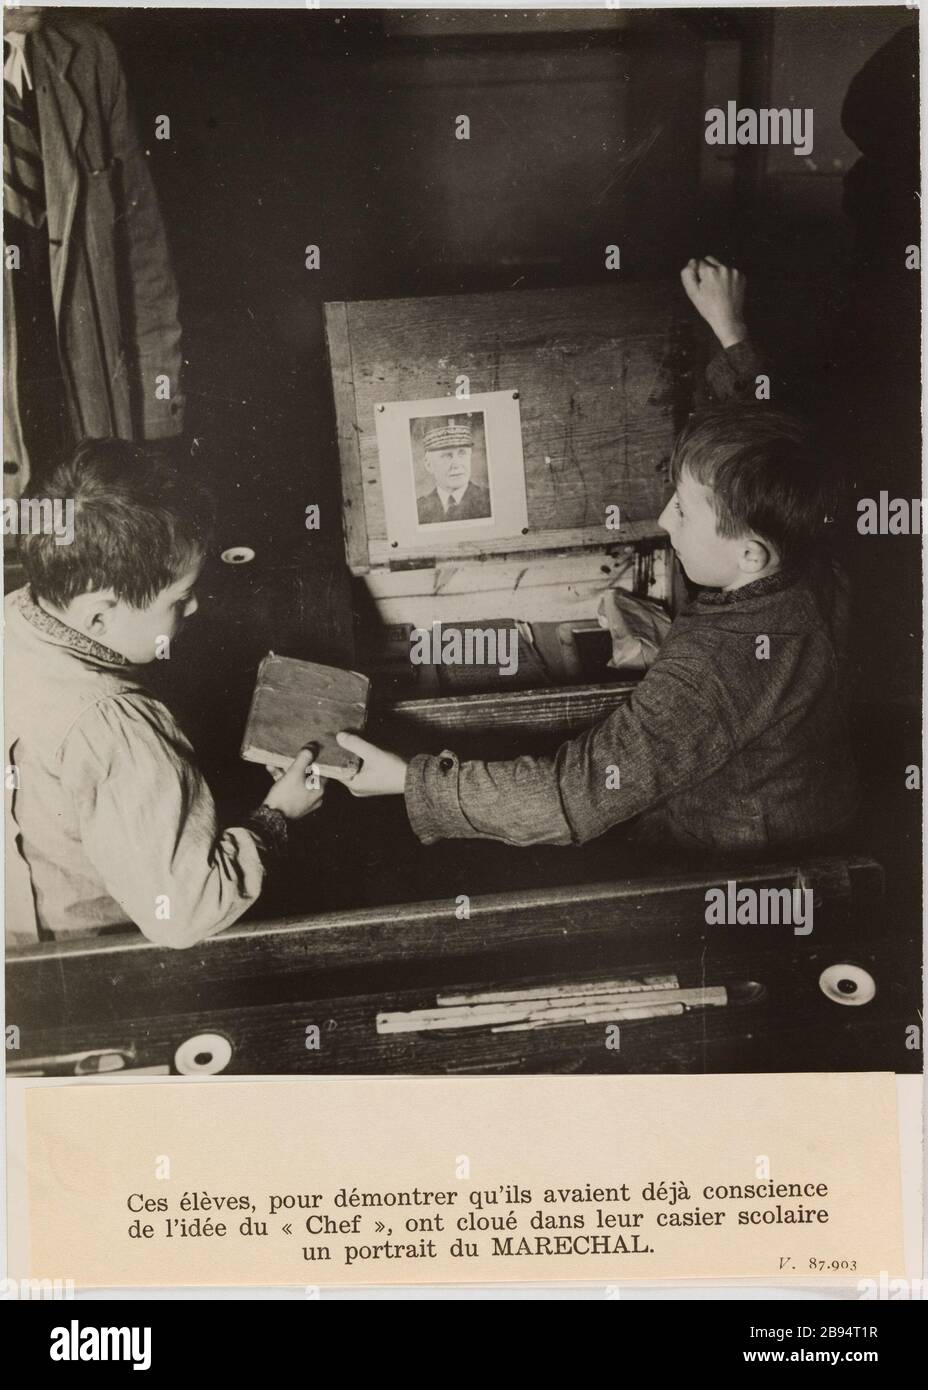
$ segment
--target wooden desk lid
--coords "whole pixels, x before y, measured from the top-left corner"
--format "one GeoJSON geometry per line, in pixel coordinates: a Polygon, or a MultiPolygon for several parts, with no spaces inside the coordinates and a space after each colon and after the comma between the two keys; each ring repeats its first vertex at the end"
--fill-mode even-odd
{"type": "Polygon", "coordinates": [[[505,555],[616,545],[659,533],[655,522],[666,500],[665,468],[675,434],[687,412],[686,329],[677,282],[625,282],[599,286],[376,301],[335,302],[324,305],[337,420],[348,564],[356,575],[397,562],[416,564],[492,554],[505,555]],[[528,533],[502,541],[432,540],[422,547],[392,547],[387,537],[374,411],[377,403],[448,397],[459,410],[455,381],[466,374],[471,394],[503,390],[519,391],[528,516],[528,533]],[[607,505],[620,507],[621,530],[606,528],[607,505]]]}

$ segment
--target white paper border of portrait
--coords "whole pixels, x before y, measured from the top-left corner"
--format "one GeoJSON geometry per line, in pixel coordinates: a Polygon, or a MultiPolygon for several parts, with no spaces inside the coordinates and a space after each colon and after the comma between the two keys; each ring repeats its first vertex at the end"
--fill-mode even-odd
{"type": "Polygon", "coordinates": [[[375,404],[375,422],[387,537],[392,549],[423,549],[440,537],[439,549],[452,548],[458,541],[478,541],[516,538],[527,532],[527,509],[519,391],[513,389],[473,394],[467,398],[445,397],[375,404]],[[411,420],[426,416],[444,417],[483,413],[488,480],[493,518],[425,524],[419,523],[410,427],[411,420]]]}

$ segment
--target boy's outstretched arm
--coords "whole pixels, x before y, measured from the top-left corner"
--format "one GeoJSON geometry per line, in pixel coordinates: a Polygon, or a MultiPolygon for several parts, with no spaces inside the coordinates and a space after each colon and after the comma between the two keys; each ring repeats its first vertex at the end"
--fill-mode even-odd
{"type": "Polygon", "coordinates": [[[444,838],[488,838],[514,845],[582,843],[660,803],[670,794],[701,781],[725,763],[733,751],[722,710],[723,692],[696,681],[688,664],[663,656],[632,694],[630,701],[586,732],[564,743],[553,757],[522,756],[508,761],[460,761],[450,750],[437,757],[420,754],[407,763],[353,735],[339,735],[339,741],[365,761],[357,774],[339,777],[356,796],[403,794],[412,829],[425,844],[444,838]]]}
{"type": "Polygon", "coordinates": [[[338,734],[338,742],[363,760],[357,773],[332,772],[332,779],[342,781],[354,796],[362,798],[381,795],[405,795],[408,814],[415,833],[427,844],[441,838],[496,838],[512,844],[570,843],[573,837],[561,809],[553,760],[523,757],[508,763],[459,763],[455,755],[447,752],[438,757],[418,756],[409,762],[353,734],[338,734]],[[465,805],[459,794],[459,772],[470,780],[465,805]],[[447,775],[455,771],[453,784],[447,775]]]}

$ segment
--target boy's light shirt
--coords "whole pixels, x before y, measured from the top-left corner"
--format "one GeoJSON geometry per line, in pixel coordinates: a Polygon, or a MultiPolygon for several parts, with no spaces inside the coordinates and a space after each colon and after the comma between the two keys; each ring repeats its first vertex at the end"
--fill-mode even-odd
{"type": "Polygon", "coordinates": [[[218,834],[214,803],[188,742],[164,705],[141,686],[137,669],[36,607],[25,589],[7,597],[6,740],[7,763],[17,768],[21,786],[9,796],[7,936],[18,944],[34,943],[49,930],[60,938],[131,920],[154,942],[177,947],[192,944],[230,925],[259,897],[265,873],[253,835],[240,826],[218,834]]]}

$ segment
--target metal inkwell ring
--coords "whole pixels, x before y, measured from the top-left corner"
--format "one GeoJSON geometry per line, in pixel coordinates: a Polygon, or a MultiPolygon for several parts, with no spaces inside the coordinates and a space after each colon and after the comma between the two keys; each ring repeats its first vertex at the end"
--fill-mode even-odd
{"type": "Polygon", "coordinates": [[[859,1006],[869,1003],[876,995],[876,983],[872,975],[866,970],[856,965],[847,963],[829,966],[820,975],[819,984],[822,991],[829,1000],[842,1005],[859,1006]]]}

